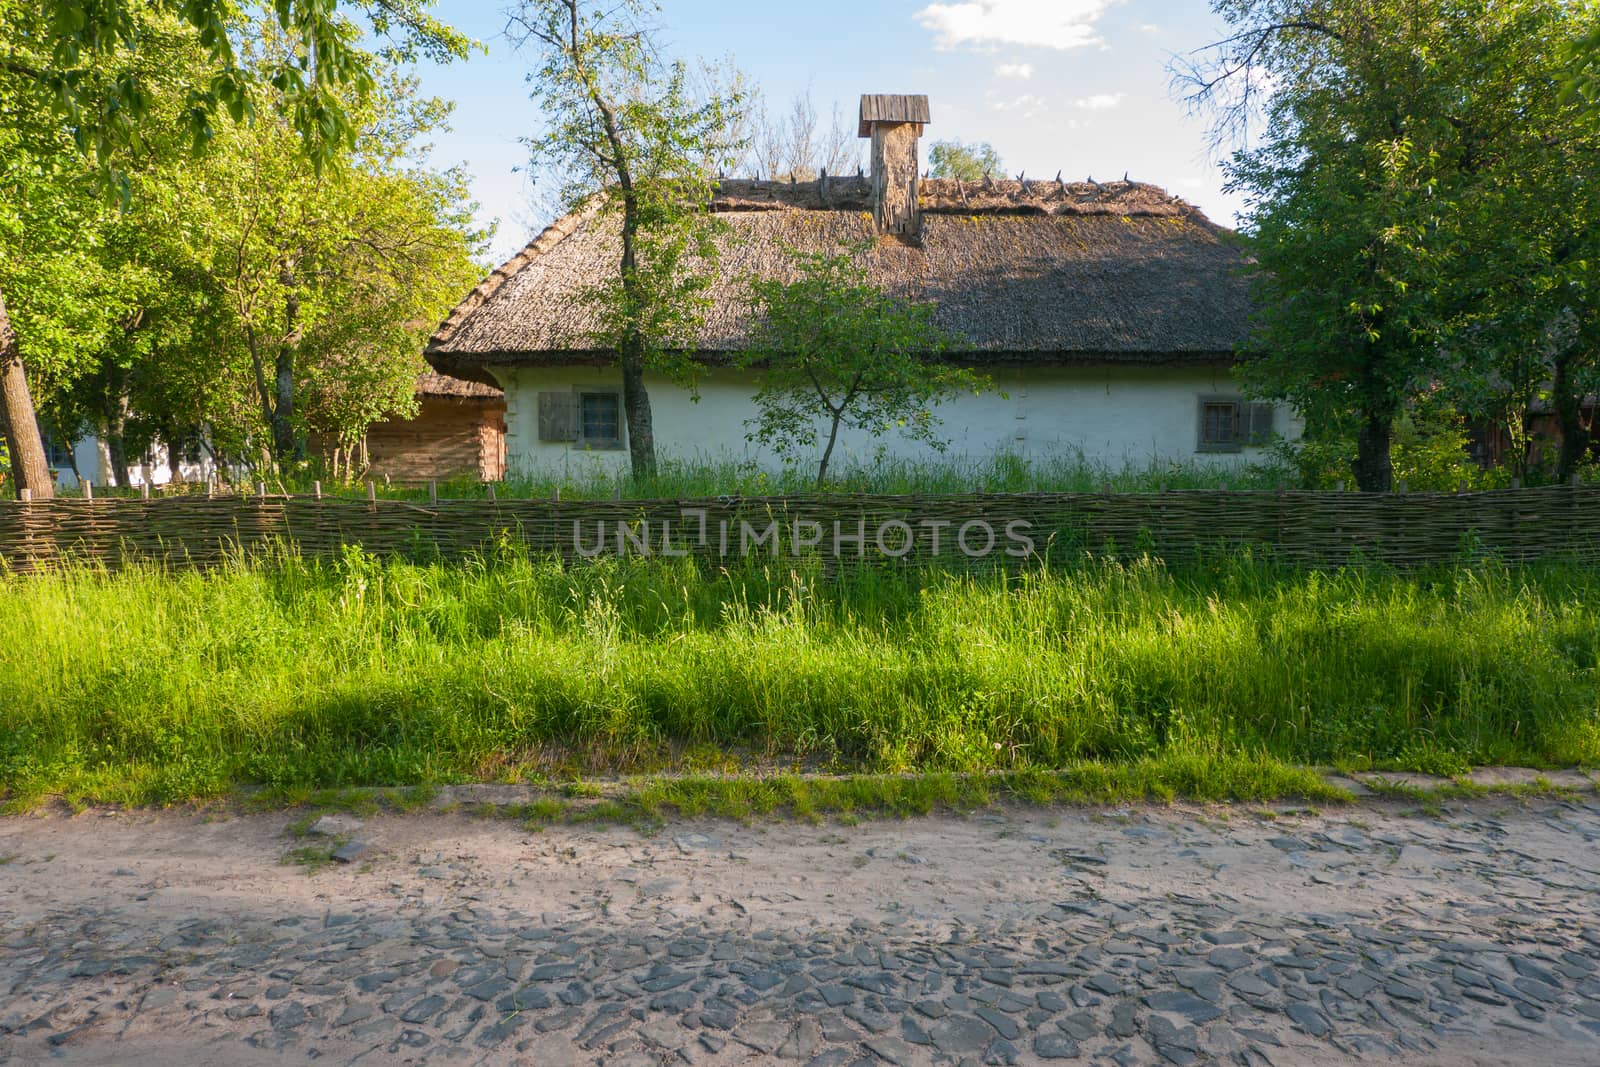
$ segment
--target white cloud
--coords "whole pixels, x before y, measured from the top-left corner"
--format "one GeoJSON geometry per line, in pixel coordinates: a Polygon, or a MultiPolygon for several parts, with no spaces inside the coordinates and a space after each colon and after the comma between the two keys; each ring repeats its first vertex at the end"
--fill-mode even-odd
{"type": "Polygon", "coordinates": [[[1015,63],[1002,63],[996,66],[994,72],[997,77],[1024,80],[1030,79],[1033,75],[1035,69],[1031,63],[1019,62],[1015,63]]]}
{"type": "Polygon", "coordinates": [[[1025,119],[1031,119],[1044,113],[1047,108],[1047,101],[1042,97],[1032,94],[1024,94],[1009,98],[1001,98],[991,93],[986,95],[990,108],[997,112],[1014,113],[1025,119]]]}
{"type": "Polygon", "coordinates": [[[1137,27],[1140,32],[1148,34],[1158,34],[1163,32],[1163,28],[1157,24],[1151,23],[1142,23],[1137,27]]]}
{"type": "Polygon", "coordinates": [[[1074,104],[1078,109],[1096,111],[1109,110],[1119,106],[1125,95],[1121,93],[1113,94],[1099,94],[1077,99],[1074,104]]]}
{"type": "Polygon", "coordinates": [[[1020,45],[1068,50],[1102,43],[1094,25],[1114,0],[966,0],[955,3],[932,3],[914,15],[922,26],[936,34],[936,47],[945,50],[965,45],[975,46],[1020,45]]]}

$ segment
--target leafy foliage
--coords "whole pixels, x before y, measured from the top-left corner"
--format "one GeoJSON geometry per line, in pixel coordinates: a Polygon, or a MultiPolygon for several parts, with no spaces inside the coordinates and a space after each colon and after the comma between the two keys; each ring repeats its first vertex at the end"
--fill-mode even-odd
{"type": "Polygon", "coordinates": [[[757,416],[750,420],[748,437],[787,457],[813,449],[826,429],[826,444],[818,466],[817,485],[826,483],[828,467],[841,428],[881,435],[893,431],[942,451],[944,444],[934,409],[938,401],[962,390],[979,390],[984,382],[971,371],[939,361],[950,340],[931,320],[931,305],[903,302],[871,284],[857,259],[865,247],[838,253],[792,253],[799,277],[794,282],[762,277],[751,281],[752,310],[759,318],[745,359],[747,365],[758,366],[757,416]]]}
{"type": "Polygon", "coordinates": [[[1004,176],[1004,164],[995,149],[987,142],[965,144],[959,140],[935,141],[930,147],[928,154],[931,177],[968,181],[978,181],[994,175],[1004,176]]]}
{"type": "Polygon", "coordinates": [[[1471,415],[1521,419],[1560,371],[1559,350],[1581,344],[1582,328],[1561,333],[1564,318],[1584,319],[1587,296],[1594,198],[1578,188],[1592,172],[1592,131],[1559,96],[1559,44],[1589,30],[1596,16],[1555,0],[1220,0],[1215,6],[1237,30],[1187,73],[1196,103],[1219,105],[1216,129],[1239,136],[1263,122],[1261,142],[1237,151],[1227,165],[1231,190],[1247,196],[1259,318],[1244,377],[1255,393],[1289,398],[1305,415],[1311,439],[1353,436],[1355,482],[1369,491],[1391,487],[1394,427],[1424,395],[1444,387],[1457,407],[1471,415]]]}
{"type": "MultiPolygon", "coordinates": [[[[362,48],[363,28],[330,0],[276,0],[265,8],[282,38],[294,44],[262,61],[245,59],[237,47],[241,10],[232,0],[104,0],[88,5],[66,0],[49,0],[35,9],[43,17],[28,24],[35,50],[47,62],[13,66],[13,73],[23,74],[43,104],[61,115],[78,149],[115,177],[119,153],[144,149],[151,137],[146,123],[161,93],[148,70],[131,69],[112,79],[103,78],[105,63],[146,48],[154,30],[179,35],[203,49],[208,78],[189,88],[182,120],[197,153],[216,136],[223,115],[237,124],[255,116],[264,97],[270,97],[303,142],[306,156],[318,171],[355,147],[359,126],[348,111],[349,101],[365,97],[375,86],[374,64],[379,56],[362,48]]],[[[466,57],[472,42],[430,15],[427,0],[373,0],[357,7],[388,60],[425,56],[439,61],[466,57]]]]}
{"type": "MultiPolygon", "coordinates": [[[[269,461],[297,459],[310,432],[346,445],[375,420],[411,412],[421,335],[480,273],[472,258],[483,236],[473,230],[463,173],[425,169],[412,160],[418,141],[448,120],[448,105],[416,96],[414,83],[398,77],[382,57],[369,57],[364,67],[384,90],[337,100],[357,135],[354,149],[342,149],[335,168],[308,163],[293,114],[270,109],[211,131],[207,153],[193,157],[180,137],[192,86],[209,77],[209,56],[174,25],[136,51],[115,52],[113,59],[148,67],[140,154],[126,153],[119,174],[127,202],[117,208],[97,196],[102,180],[46,115],[30,130],[23,113],[8,114],[0,138],[33,136],[36,148],[5,158],[13,187],[24,192],[0,207],[0,224],[28,253],[0,264],[0,285],[10,294],[45,425],[62,441],[90,430],[106,442],[117,481],[126,484],[128,465],[157,441],[192,457],[204,446],[220,457],[257,466],[266,442],[269,461]]],[[[270,21],[234,26],[230,54],[246,73],[263,76],[303,50],[270,21]]]]}
{"type": "MultiPolygon", "coordinates": [[[[298,153],[316,174],[335,167],[355,145],[358,124],[348,109],[374,89],[378,64],[424,55],[439,60],[463,57],[471,43],[427,13],[428,0],[373,0],[345,8],[335,0],[275,0],[262,11],[227,0],[46,0],[41,4],[0,0],[0,37],[6,44],[0,74],[0,140],[21,134],[6,145],[7,182],[35,186],[31,203],[40,203],[39,186],[50,185],[66,199],[42,218],[19,212],[8,220],[21,246],[80,251],[91,247],[104,207],[85,202],[95,192],[113,191],[125,208],[131,201],[134,176],[168,156],[182,140],[198,155],[227,123],[242,124],[266,110],[280,117],[299,139],[298,153]],[[282,47],[250,57],[241,51],[253,12],[274,28],[282,47]]],[[[7,427],[18,485],[44,497],[52,492],[27,378],[29,370],[67,380],[76,359],[93,346],[85,333],[113,334],[107,323],[77,322],[69,345],[51,338],[48,327],[65,321],[59,309],[92,307],[124,329],[141,317],[119,274],[103,299],[49,301],[24,296],[19,344],[4,299],[14,278],[0,279],[0,419],[7,427]]],[[[74,282],[93,288],[93,271],[64,253],[52,262],[74,282]]],[[[37,269],[27,275],[35,284],[49,272],[37,269]]]]}

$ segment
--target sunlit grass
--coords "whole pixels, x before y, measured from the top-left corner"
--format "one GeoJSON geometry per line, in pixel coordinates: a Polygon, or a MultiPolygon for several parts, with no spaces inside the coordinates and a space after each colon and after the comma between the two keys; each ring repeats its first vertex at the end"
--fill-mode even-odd
{"type": "MultiPolygon", "coordinates": [[[[1159,763],[1164,787],[1203,797],[1240,768],[1273,768],[1263,781],[1308,763],[1452,773],[1481,763],[1600,764],[1600,569],[1554,564],[1518,569],[1483,563],[1404,573],[1369,567],[1319,573],[1233,557],[1180,568],[1149,560],[1083,562],[1011,576],[872,570],[827,578],[814,569],[754,566],[705,574],[686,561],[614,560],[570,569],[513,554],[458,563],[383,562],[353,550],[340,561],[243,561],[210,573],[75,570],[1,581],[0,788],[13,807],[46,797],[160,803],[263,785],[285,793],[363,785],[398,786],[543,774],[557,757],[578,770],[732,769],[1027,773],[1064,770],[1114,776],[1159,763]],[[725,768],[706,753],[732,753],[725,768]]],[[[1256,790],[1254,770],[1233,791],[1256,790]]]]}

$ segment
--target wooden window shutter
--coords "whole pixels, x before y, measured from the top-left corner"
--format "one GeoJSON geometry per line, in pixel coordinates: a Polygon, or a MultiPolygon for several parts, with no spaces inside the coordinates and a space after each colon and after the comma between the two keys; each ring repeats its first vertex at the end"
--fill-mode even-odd
{"type": "Polygon", "coordinates": [[[556,391],[541,391],[538,395],[539,440],[549,442],[572,442],[578,440],[579,432],[577,395],[570,390],[556,391]]]}
{"type": "Polygon", "coordinates": [[[1247,407],[1247,433],[1244,441],[1249,445],[1258,446],[1270,444],[1274,431],[1275,405],[1268,403],[1249,403],[1247,407]]]}

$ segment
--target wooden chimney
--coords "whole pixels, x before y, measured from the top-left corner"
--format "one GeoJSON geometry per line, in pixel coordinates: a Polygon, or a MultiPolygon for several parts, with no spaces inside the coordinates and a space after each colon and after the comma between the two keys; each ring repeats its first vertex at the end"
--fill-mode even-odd
{"type": "Polygon", "coordinates": [[[918,142],[925,124],[930,122],[927,95],[870,94],[861,96],[859,137],[871,137],[871,177],[876,228],[880,234],[897,234],[915,237],[920,234],[920,214],[918,202],[918,142]]]}

